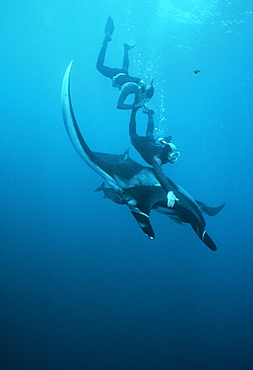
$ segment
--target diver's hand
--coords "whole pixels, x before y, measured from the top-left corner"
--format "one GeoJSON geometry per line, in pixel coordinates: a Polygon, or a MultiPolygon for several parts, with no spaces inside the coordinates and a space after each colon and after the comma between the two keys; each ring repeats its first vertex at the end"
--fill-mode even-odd
{"type": "Polygon", "coordinates": [[[177,201],[180,199],[176,198],[176,197],[172,191],[169,191],[167,195],[167,206],[169,207],[173,207],[175,203],[175,201],[177,201]]]}
{"type": "Polygon", "coordinates": [[[126,43],[124,43],[124,46],[125,50],[129,50],[133,49],[136,45],[136,43],[132,45],[130,45],[126,43]]]}
{"type": "Polygon", "coordinates": [[[145,105],[144,106],[142,110],[142,112],[148,115],[149,116],[151,116],[155,114],[155,112],[151,109],[147,107],[149,106],[145,105]]]}
{"type": "Polygon", "coordinates": [[[140,108],[145,107],[145,102],[143,101],[138,101],[138,102],[134,104],[135,109],[136,108],[140,108]]]}

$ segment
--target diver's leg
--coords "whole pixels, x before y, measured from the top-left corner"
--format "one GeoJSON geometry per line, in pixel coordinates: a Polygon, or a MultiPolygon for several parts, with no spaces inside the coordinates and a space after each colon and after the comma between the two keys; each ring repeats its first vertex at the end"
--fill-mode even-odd
{"type": "Polygon", "coordinates": [[[129,53],[128,53],[130,49],[130,46],[128,44],[124,44],[124,48],[123,63],[122,68],[126,70],[127,72],[129,68],[129,53]]]}
{"type": "Polygon", "coordinates": [[[124,51],[123,60],[123,64],[122,68],[126,70],[127,72],[129,68],[129,52],[128,54],[129,50],[130,50],[134,48],[136,44],[135,44],[131,46],[128,44],[124,44],[124,51]]]}
{"type": "Polygon", "coordinates": [[[153,134],[154,128],[154,118],[153,120],[154,111],[151,109],[149,109],[147,113],[148,117],[148,122],[147,126],[146,135],[151,134],[153,134]]]}
{"type": "Polygon", "coordinates": [[[104,66],[105,57],[107,49],[108,43],[111,40],[107,37],[109,36],[105,36],[102,46],[99,53],[96,65],[97,70],[106,77],[112,78],[114,75],[114,69],[106,66],[104,66]]]}

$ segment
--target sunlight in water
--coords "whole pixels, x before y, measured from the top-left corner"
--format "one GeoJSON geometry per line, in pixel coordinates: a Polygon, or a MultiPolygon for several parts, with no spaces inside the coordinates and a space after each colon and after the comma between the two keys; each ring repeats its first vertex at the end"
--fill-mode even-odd
{"type": "Polygon", "coordinates": [[[207,1],[203,0],[160,0],[159,7],[157,13],[157,15],[165,20],[173,20],[177,22],[186,23],[201,23],[207,18],[213,16],[213,12],[214,8],[218,1],[219,0],[211,0],[207,1]]]}

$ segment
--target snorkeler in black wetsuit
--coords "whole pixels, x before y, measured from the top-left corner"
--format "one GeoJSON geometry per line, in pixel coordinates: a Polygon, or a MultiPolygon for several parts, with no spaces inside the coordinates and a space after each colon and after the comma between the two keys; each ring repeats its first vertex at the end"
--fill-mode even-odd
{"type": "Polygon", "coordinates": [[[128,51],[134,47],[124,43],[124,51],[123,64],[122,68],[112,68],[104,65],[105,58],[108,42],[111,41],[111,36],[114,30],[114,24],[112,18],[108,16],[107,22],[105,28],[105,35],[103,43],[97,60],[96,67],[98,71],[106,77],[112,79],[112,83],[113,87],[118,87],[121,91],[120,96],[117,103],[117,109],[132,109],[134,105],[138,107],[142,107],[145,106],[145,102],[151,99],[154,93],[154,88],[152,84],[145,84],[140,78],[134,77],[129,76],[128,70],[129,66],[129,58],[128,51]],[[135,94],[134,104],[125,104],[125,101],[129,94],[135,94]]]}
{"type": "Polygon", "coordinates": [[[150,109],[147,109],[143,112],[148,114],[148,121],[146,133],[146,136],[139,136],[136,132],[136,115],[138,108],[133,108],[132,110],[129,127],[129,133],[131,140],[132,144],[142,157],[145,161],[153,167],[157,179],[165,191],[167,195],[167,206],[172,208],[177,200],[178,200],[170,189],[170,187],[166,177],[162,169],[162,165],[168,163],[174,163],[178,158],[180,154],[177,150],[176,146],[171,142],[171,137],[167,138],[161,139],[157,142],[153,136],[154,126],[154,122],[153,117],[154,111],[150,109]]]}

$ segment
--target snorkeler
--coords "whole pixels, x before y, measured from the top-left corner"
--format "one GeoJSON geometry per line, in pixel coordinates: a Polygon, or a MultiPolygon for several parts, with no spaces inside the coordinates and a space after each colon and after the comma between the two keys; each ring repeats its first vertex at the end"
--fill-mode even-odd
{"type": "Polygon", "coordinates": [[[168,163],[175,163],[180,155],[176,147],[171,141],[172,137],[161,138],[156,141],[153,135],[154,127],[154,121],[153,119],[154,111],[145,107],[142,111],[148,115],[148,122],[145,136],[139,136],[136,132],[136,115],[138,108],[134,107],[132,110],[129,127],[129,133],[131,140],[132,144],[146,162],[152,166],[154,170],[157,179],[165,191],[167,195],[167,207],[174,207],[175,201],[179,201],[171,190],[167,179],[162,169],[162,165],[168,163]]]}
{"type": "Polygon", "coordinates": [[[117,104],[117,109],[131,109],[135,106],[139,108],[145,106],[145,103],[151,99],[154,93],[154,88],[152,82],[149,84],[144,83],[140,78],[134,77],[129,76],[128,70],[129,66],[129,57],[128,53],[135,45],[131,46],[127,44],[124,44],[124,52],[123,63],[122,68],[112,68],[104,65],[105,58],[108,42],[112,40],[111,37],[114,31],[114,23],[110,15],[107,20],[104,32],[105,32],[105,37],[97,60],[96,67],[99,72],[112,80],[112,86],[117,88],[121,90],[119,98],[117,104]],[[125,101],[130,94],[135,94],[134,104],[125,104],[125,101]]]}

